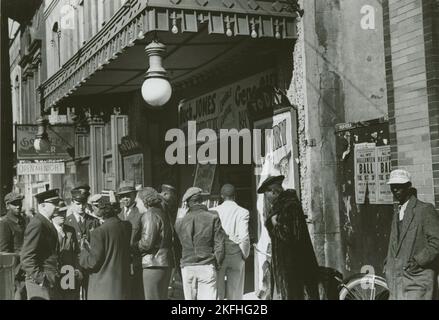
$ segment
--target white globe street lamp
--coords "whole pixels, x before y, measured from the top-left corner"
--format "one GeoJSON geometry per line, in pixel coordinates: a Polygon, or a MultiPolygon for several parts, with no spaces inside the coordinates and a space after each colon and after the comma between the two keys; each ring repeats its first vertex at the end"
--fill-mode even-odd
{"type": "Polygon", "coordinates": [[[46,129],[47,124],[47,120],[43,118],[39,118],[36,122],[37,122],[38,128],[38,133],[37,131],[36,137],[34,141],[34,147],[37,153],[43,153],[47,152],[50,148],[51,144],[49,140],[48,135],[46,129]]]}
{"type": "Polygon", "coordinates": [[[161,107],[167,103],[170,99],[172,94],[172,88],[168,80],[167,73],[162,64],[163,56],[166,51],[166,46],[155,40],[145,47],[145,51],[149,58],[149,68],[146,74],[142,87],[142,96],[146,103],[152,107],[161,107]]]}

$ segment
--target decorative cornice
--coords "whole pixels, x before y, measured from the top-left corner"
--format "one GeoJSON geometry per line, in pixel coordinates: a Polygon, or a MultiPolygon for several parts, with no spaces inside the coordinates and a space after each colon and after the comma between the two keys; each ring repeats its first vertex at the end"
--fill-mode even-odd
{"type": "Polygon", "coordinates": [[[296,39],[296,21],[297,13],[293,11],[286,1],[276,1],[277,5],[275,9],[272,1],[257,1],[237,0],[233,1],[211,0],[204,0],[205,5],[200,5],[196,0],[184,1],[160,0],[132,0],[129,5],[121,7],[105,26],[77,52],[62,68],[41,85],[41,89],[45,110],[56,105],[64,98],[70,95],[89,79],[96,72],[114,60],[128,48],[134,46],[136,42],[144,38],[146,33],[154,31],[170,31],[174,33],[185,32],[198,32],[201,24],[207,23],[209,34],[243,35],[262,38],[291,39],[296,39]],[[257,6],[251,4],[256,2],[257,6]]]}

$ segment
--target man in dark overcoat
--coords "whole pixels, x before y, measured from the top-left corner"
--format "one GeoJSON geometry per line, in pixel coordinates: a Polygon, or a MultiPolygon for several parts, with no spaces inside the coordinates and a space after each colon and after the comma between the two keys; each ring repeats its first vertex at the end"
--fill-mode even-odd
{"type": "Polygon", "coordinates": [[[439,216],[432,204],[423,202],[416,198],[412,192],[411,175],[405,170],[398,169],[392,171],[388,183],[398,205],[392,223],[388,251],[385,266],[385,273],[390,292],[389,300],[431,300],[435,298],[436,293],[439,250],[439,216]]]}
{"type": "Polygon", "coordinates": [[[99,201],[99,211],[96,213],[104,219],[104,223],[98,228],[91,232],[91,240],[89,244],[84,240],[79,261],[82,268],[90,274],[88,286],[88,300],[125,300],[131,298],[130,277],[130,244],[132,227],[130,223],[126,221],[121,221],[117,216],[118,211],[117,204],[110,203],[109,197],[102,197],[99,201]]]}
{"type": "Polygon", "coordinates": [[[43,299],[47,300],[58,299],[57,289],[59,284],[58,251],[58,239],[57,232],[51,221],[53,215],[58,209],[59,200],[60,201],[58,189],[54,189],[40,193],[35,196],[38,203],[38,212],[30,221],[26,228],[25,232],[23,245],[21,253],[21,260],[22,268],[26,274],[26,284],[27,296],[29,300],[38,299],[43,299]]]}

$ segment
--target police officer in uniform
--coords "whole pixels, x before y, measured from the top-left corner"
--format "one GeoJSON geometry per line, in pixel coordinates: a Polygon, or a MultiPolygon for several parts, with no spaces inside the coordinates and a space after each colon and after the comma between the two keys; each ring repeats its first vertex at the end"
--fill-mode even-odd
{"type": "MultiPolygon", "coordinates": [[[[0,252],[13,253],[19,254],[23,245],[24,233],[27,222],[27,217],[22,212],[22,201],[25,197],[19,193],[11,192],[6,195],[4,199],[7,211],[5,217],[0,222],[0,252]]],[[[25,275],[21,267],[19,255],[16,260],[15,273],[15,300],[26,300],[25,279],[25,275]]]]}
{"type": "MultiPolygon", "coordinates": [[[[82,185],[71,190],[72,202],[67,211],[67,216],[64,224],[71,227],[76,231],[76,238],[78,242],[77,246],[79,249],[84,241],[90,242],[90,232],[100,226],[99,220],[88,213],[91,212],[90,206],[87,202],[88,198],[90,195],[90,187],[87,185],[82,185]]],[[[84,301],[87,296],[87,291],[86,291],[88,279],[87,275],[83,272],[81,296],[84,301]]]]}

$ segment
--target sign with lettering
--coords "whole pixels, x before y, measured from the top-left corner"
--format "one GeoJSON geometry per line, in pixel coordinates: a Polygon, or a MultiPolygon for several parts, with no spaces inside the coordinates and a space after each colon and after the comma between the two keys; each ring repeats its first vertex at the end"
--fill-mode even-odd
{"type": "Polygon", "coordinates": [[[75,145],[75,129],[73,125],[60,125],[48,126],[47,129],[48,136],[50,143],[48,150],[37,152],[34,147],[34,142],[38,129],[37,125],[16,125],[16,140],[17,160],[28,160],[32,161],[39,160],[67,160],[72,159],[72,155],[69,153],[68,149],[75,145]]]}
{"type": "Polygon", "coordinates": [[[39,163],[17,163],[17,175],[29,175],[50,174],[65,174],[65,162],[41,162],[39,163]]]}
{"type": "Polygon", "coordinates": [[[387,145],[378,147],[377,148],[375,143],[365,143],[355,145],[355,188],[356,204],[364,204],[367,196],[369,204],[392,204],[393,198],[390,188],[387,184],[391,169],[390,164],[390,146],[387,145]]]}
{"type": "Polygon", "coordinates": [[[141,153],[142,151],[141,147],[138,141],[128,136],[126,136],[121,138],[121,144],[119,144],[119,151],[122,156],[132,155],[134,154],[141,153]]]}
{"type": "Polygon", "coordinates": [[[368,197],[369,203],[376,203],[376,150],[374,144],[365,143],[355,145],[355,179],[356,201],[357,204],[364,204],[366,200],[366,196],[368,197]]]}
{"type": "Polygon", "coordinates": [[[377,147],[376,146],[377,158],[377,204],[393,204],[393,195],[391,191],[390,187],[387,183],[390,177],[391,167],[391,154],[390,145],[383,146],[377,147]]]}
{"type": "Polygon", "coordinates": [[[189,121],[196,121],[197,130],[208,128],[218,131],[220,129],[235,129],[250,128],[247,108],[251,102],[255,101],[256,94],[260,88],[264,88],[276,85],[276,76],[274,70],[268,70],[208,93],[193,99],[179,101],[179,125],[181,129],[186,129],[189,121]]]}

